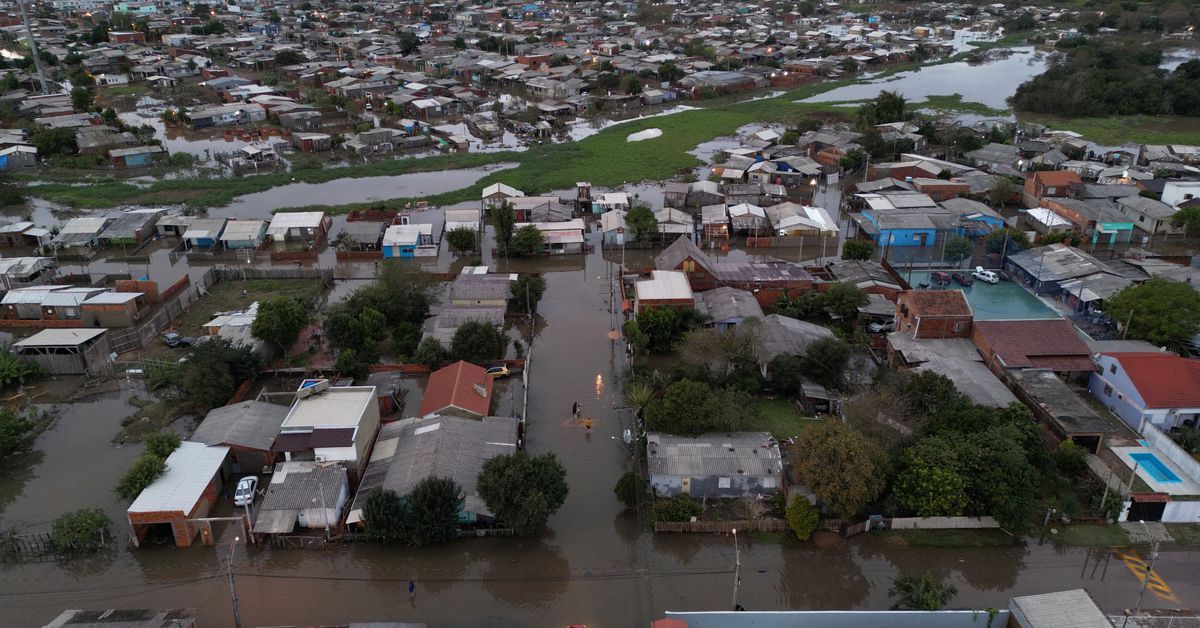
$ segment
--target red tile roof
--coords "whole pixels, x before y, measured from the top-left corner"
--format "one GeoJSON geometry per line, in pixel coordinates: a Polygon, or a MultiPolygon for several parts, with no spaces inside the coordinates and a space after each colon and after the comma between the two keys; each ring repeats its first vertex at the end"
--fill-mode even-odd
{"type": "Polygon", "coordinates": [[[1200,361],[1163,353],[1137,352],[1128,353],[1109,353],[1105,355],[1116,359],[1137,390],[1148,409],[1181,408],[1200,407],[1200,361]]]}
{"type": "Polygon", "coordinates": [[[1096,368],[1090,356],[1090,351],[1071,322],[1061,319],[1052,319],[997,321],[975,321],[975,332],[983,336],[1006,368],[1043,368],[1055,371],[1088,371],[1096,368]]]}
{"type": "Polygon", "coordinates": [[[1054,171],[1038,171],[1033,173],[1033,179],[1045,186],[1057,187],[1083,183],[1080,177],[1076,172],[1066,170],[1058,170],[1054,171]]]}
{"type": "Polygon", "coordinates": [[[452,407],[480,416],[488,416],[492,391],[492,381],[484,368],[464,361],[459,362],[435,371],[430,377],[418,415],[424,416],[452,407]],[[484,394],[480,394],[477,386],[482,389],[484,394]]]}
{"type": "Polygon", "coordinates": [[[971,316],[972,312],[962,290],[908,290],[900,293],[898,302],[906,303],[916,316],[971,316]]]}

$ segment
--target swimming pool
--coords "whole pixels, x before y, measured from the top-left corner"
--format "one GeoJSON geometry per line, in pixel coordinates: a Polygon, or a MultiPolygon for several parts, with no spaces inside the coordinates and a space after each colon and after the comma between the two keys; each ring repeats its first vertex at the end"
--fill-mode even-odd
{"type": "Polygon", "coordinates": [[[1178,476],[1152,453],[1130,453],[1129,457],[1138,464],[1139,469],[1143,470],[1153,478],[1156,482],[1163,483],[1181,483],[1182,481],[1178,476]]]}
{"type": "MultiPolygon", "coordinates": [[[[955,282],[941,289],[962,289],[976,320],[1005,320],[1059,318],[1059,314],[1054,311],[1019,285],[1010,281],[1002,281],[997,284],[989,284],[976,280],[972,286],[963,287],[955,282]]],[[[915,288],[920,284],[930,284],[931,289],[937,289],[930,280],[930,271],[909,271],[898,269],[899,273],[915,288]]],[[[962,273],[969,275],[971,271],[963,269],[962,273]]]]}

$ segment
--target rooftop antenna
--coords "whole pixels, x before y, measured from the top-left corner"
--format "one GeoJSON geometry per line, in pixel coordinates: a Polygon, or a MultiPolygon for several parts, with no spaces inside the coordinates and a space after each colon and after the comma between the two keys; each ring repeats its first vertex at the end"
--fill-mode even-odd
{"type": "Polygon", "coordinates": [[[28,16],[25,0],[16,0],[21,12],[22,20],[29,43],[31,52],[37,71],[42,95],[48,95],[48,89],[42,62],[37,44],[35,40],[28,16]]]}

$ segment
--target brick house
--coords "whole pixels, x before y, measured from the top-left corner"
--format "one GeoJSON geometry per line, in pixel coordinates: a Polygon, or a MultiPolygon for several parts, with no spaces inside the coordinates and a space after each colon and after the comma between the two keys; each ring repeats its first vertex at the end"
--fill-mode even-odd
{"type": "Polygon", "coordinates": [[[1026,205],[1037,206],[1043,198],[1054,197],[1067,197],[1072,195],[1073,188],[1083,184],[1082,180],[1076,172],[1065,170],[1055,171],[1036,171],[1027,175],[1024,189],[1026,205]]]}
{"type": "Polygon", "coordinates": [[[973,314],[962,290],[907,290],[899,293],[896,306],[895,332],[911,333],[913,338],[971,338],[972,332],[973,314]]]}
{"type": "Polygon", "coordinates": [[[185,441],[166,459],[166,471],[142,491],[127,510],[127,517],[133,533],[131,539],[136,548],[152,534],[164,533],[169,529],[176,547],[190,547],[198,534],[205,545],[213,545],[214,539],[210,523],[202,520],[208,515],[219,497],[224,480],[223,466],[229,449],[225,447],[208,447],[202,443],[185,441]]]}

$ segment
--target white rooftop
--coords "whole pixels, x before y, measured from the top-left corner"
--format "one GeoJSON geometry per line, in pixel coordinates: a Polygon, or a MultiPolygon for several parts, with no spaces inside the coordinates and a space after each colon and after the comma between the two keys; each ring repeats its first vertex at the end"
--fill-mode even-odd
{"type": "Polygon", "coordinates": [[[282,212],[276,214],[272,219],[268,228],[268,234],[276,237],[286,235],[287,231],[293,228],[319,228],[325,216],[323,212],[282,212]]]}
{"type": "Polygon", "coordinates": [[[292,406],[280,429],[315,427],[357,427],[365,409],[369,403],[376,403],[376,388],[372,386],[351,386],[347,387],[332,387],[322,392],[298,399],[292,406]]]}
{"type": "Polygon", "coordinates": [[[181,512],[189,515],[224,462],[230,448],[222,446],[210,447],[201,443],[185,441],[165,460],[167,468],[164,474],[143,490],[126,512],[130,513],[181,512]]]}
{"type": "Polygon", "coordinates": [[[635,285],[636,295],[639,300],[686,299],[694,298],[693,292],[688,281],[686,273],[677,271],[653,270],[651,279],[637,281],[635,285]]]}
{"type": "Polygon", "coordinates": [[[30,347],[59,346],[74,347],[82,344],[105,333],[107,328],[76,328],[74,329],[47,329],[27,338],[14,343],[13,347],[30,347]]]}

